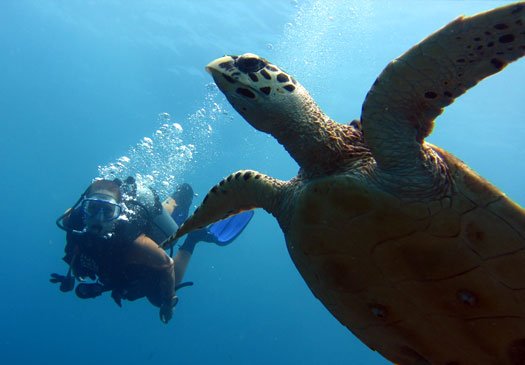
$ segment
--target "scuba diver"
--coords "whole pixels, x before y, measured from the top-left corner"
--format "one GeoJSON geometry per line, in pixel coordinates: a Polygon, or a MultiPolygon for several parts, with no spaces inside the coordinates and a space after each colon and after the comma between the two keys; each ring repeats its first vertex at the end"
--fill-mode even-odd
{"type": "Polygon", "coordinates": [[[160,308],[160,318],[163,323],[168,323],[172,316],[173,310],[178,301],[176,290],[194,283],[182,281],[197,242],[211,242],[221,246],[229,244],[241,233],[253,216],[253,211],[241,213],[200,230],[188,236],[172,259],[173,245],[169,255],[158,245],[175,232],[188,215],[194,194],[190,184],[181,184],[172,195],[162,203],[156,193],[151,189],[137,183],[131,176],[125,180],[95,180],[80,197],[73,207],[69,209],[56,220],[57,225],[66,232],[66,243],[64,260],[69,266],[66,276],[52,272],[50,282],[59,284],[60,291],[67,292],[74,289],[77,296],[83,299],[99,297],[104,292],[111,291],[111,296],[120,307],[123,299],[131,301],[145,297],[155,306],[160,308]],[[75,281],[81,282],[75,288],[75,281]]]}

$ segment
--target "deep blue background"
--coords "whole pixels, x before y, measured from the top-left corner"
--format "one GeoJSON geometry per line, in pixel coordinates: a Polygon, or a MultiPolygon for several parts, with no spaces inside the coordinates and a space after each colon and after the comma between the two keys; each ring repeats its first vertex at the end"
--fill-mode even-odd
{"type": "MultiPolygon", "coordinates": [[[[223,176],[242,168],[253,168],[285,180],[295,175],[298,167],[274,140],[250,128],[215,91],[203,69],[208,62],[224,54],[255,52],[282,66],[305,85],[327,113],[343,123],[358,117],[366,91],[387,62],[458,15],[471,14],[505,3],[501,1],[263,1],[206,0],[198,1],[109,1],[7,0],[0,2],[0,179],[2,254],[0,258],[0,279],[4,286],[0,308],[0,362],[6,364],[104,364],[108,363],[247,364],[380,364],[386,362],[363,345],[328,313],[309,291],[287,255],[281,231],[273,218],[260,210],[239,240],[227,248],[199,245],[187,277],[197,285],[180,292],[181,300],[169,325],[161,325],[157,310],[144,301],[127,303],[120,309],[107,297],[84,301],[61,293],[48,282],[49,273],[66,271],[61,259],[65,236],[54,224],[54,219],[73,203],[102,166],[114,163],[146,137],[153,137],[161,123],[157,115],[166,112],[183,127],[182,144],[194,144],[194,156],[171,160],[177,181],[190,181],[200,197],[223,176]],[[209,128],[212,132],[194,135],[193,128],[209,128]]],[[[447,109],[439,119],[430,141],[450,150],[520,203],[525,203],[523,162],[525,158],[524,140],[525,61],[521,61],[480,84],[447,109]]],[[[168,171],[171,166],[157,161],[150,169],[168,171]]]]}

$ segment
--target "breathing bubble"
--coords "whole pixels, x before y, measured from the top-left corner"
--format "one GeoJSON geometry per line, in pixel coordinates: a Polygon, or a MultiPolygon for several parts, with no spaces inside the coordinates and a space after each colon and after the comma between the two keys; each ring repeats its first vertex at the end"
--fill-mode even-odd
{"type": "Polygon", "coordinates": [[[169,113],[163,112],[165,113],[160,113],[158,117],[160,118],[158,119],[165,122],[169,122],[171,119],[171,117],[169,113]]]}
{"type": "Polygon", "coordinates": [[[182,126],[180,124],[176,123],[174,123],[173,126],[177,132],[182,132],[183,130],[182,126]]]}
{"type": "Polygon", "coordinates": [[[123,180],[128,176],[134,176],[137,181],[153,188],[162,196],[166,196],[172,193],[176,185],[184,181],[184,173],[190,169],[203,168],[215,158],[218,152],[213,147],[215,137],[214,133],[217,124],[224,121],[228,122],[231,118],[217,100],[218,90],[214,83],[209,83],[205,85],[207,93],[202,106],[182,121],[174,121],[171,115],[165,112],[158,114],[157,121],[158,125],[151,136],[142,137],[136,145],[130,147],[125,155],[120,157],[115,161],[99,167],[99,177],[110,179],[118,178],[123,180]]]}

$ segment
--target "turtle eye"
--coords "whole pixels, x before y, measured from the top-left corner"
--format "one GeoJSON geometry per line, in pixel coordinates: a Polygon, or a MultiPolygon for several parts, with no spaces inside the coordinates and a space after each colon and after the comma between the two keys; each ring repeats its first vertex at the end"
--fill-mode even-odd
{"type": "Polygon", "coordinates": [[[248,56],[242,56],[238,58],[235,62],[235,64],[239,71],[245,73],[256,72],[262,69],[266,66],[266,62],[260,58],[252,55],[248,56]]]}

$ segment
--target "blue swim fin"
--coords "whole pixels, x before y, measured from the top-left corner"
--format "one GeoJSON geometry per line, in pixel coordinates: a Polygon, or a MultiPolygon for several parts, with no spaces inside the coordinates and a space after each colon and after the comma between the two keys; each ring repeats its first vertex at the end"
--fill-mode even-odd
{"type": "Polygon", "coordinates": [[[230,243],[243,231],[254,215],[254,210],[245,211],[220,221],[213,224],[208,228],[208,232],[215,237],[215,243],[220,246],[224,246],[230,243]]]}
{"type": "Polygon", "coordinates": [[[254,211],[250,209],[249,211],[243,212],[214,223],[207,228],[203,228],[192,232],[188,235],[181,246],[183,248],[191,253],[198,242],[209,242],[214,243],[219,246],[226,246],[233,242],[241,233],[253,217],[254,211]]]}
{"type": "Polygon", "coordinates": [[[254,215],[254,211],[246,211],[212,224],[209,227],[190,232],[181,247],[186,247],[186,250],[194,251],[192,247],[199,242],[207,242],[214,243],[220,246],[225,246],[231,243],[244,229],[254,215]]]}

